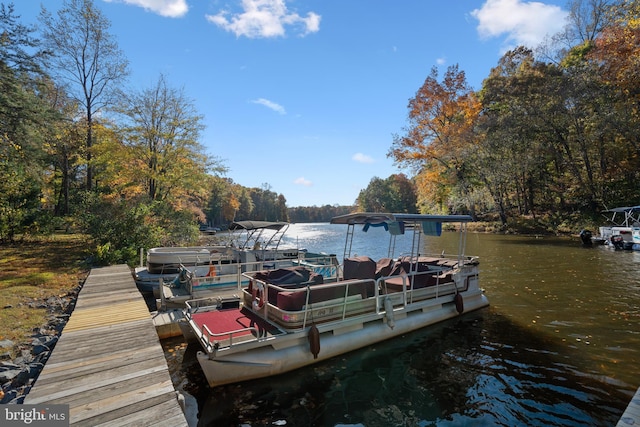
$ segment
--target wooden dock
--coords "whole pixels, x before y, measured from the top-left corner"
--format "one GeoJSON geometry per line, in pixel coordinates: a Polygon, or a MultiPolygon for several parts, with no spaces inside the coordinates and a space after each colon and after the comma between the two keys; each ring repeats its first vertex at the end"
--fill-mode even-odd
{"type": "Polygon", "coordinates": [[[634,396],[631,400],[629,404],[616,426],[618,427],[635,426],[640,425],[640,388],[638,388],[634,396]]]}
{"type": "Polygon", "coordinates": [[[43,370],[25,400],[26,404],[69,404],[70,425],[92,427],[101,425],[118,426],[188,426],[171,380],[164,354],[150,314],[142,296],[137,289],[129,268],[125,265],[93,269],[79,294],[76,306],[43,370]]]}

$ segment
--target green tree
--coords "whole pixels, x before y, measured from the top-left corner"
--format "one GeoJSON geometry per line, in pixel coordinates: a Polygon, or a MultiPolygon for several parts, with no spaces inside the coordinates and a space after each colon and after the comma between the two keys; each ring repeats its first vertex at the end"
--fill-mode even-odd
{"type": "Polygon", "coordinates": [[[68,97],[64,89],[58,86],[50,78],[44,78],[40,84],[39,96],[42,100],[51,110],[54,116],[42,131],[43,145],[48,155],[50,165],[44,175],[47,181],[44,194],[45,204],[52,207],[56,216],[68,216],[71,212],[71,199],[82,187],[82,182],[77,177],[81,175],[82,161],[84,154],[84,138],[82,134],[86,135],[84,122],[73,119],[77,110],[77,104],[68,97]]]}
{"type": "Polygon", "coordinates": [[[367,212],[386,212],[386,205],[389,201],[388,199],[389,191],[387,184],[383,179],[374,176],[370,181],[367,187],[359,192],[357,203],[359,210],[367,212]]]}
{"type": "Polygon", "coordinates": [[[0,237],[11,241],[16,234],[33,230],[40,212],[43,181],[43,172],[47,164],[46,152],[42,148],[42,138],[41,131],[47,127],[46,119],[50,111],[37,95],[39,88],[36,80],[43,76],[39,64],[43,55],[39,49],[38,41],[32,37],[33,30],[19,23],[12,4],[6,7],[2,4],[0,8],[0,194],[0,237]]]}
{"type": "Polygon", "coordinates": [[[253,208],[250,212],[242,212],[250,216],[241,215],[239,211],[236,219],[250,219],[270,221],[288,221],[288,211],[286,207],[286,200],[283,196],[271,191],[271,185],[264,182],[261,188],[252,188],[248,189],[249,196],[252,202],[253,208]]]}
{"type": "Polygon", "coordinates": [[[404,174],[394,174],[386,179],[382,179],[377,177],[372,178],[366,189],[360,191],[357,201],[358,209],[362,211],[375,212],[410,213],[415,213],[417,209],[417,200],[415,186],[404,174]]]}

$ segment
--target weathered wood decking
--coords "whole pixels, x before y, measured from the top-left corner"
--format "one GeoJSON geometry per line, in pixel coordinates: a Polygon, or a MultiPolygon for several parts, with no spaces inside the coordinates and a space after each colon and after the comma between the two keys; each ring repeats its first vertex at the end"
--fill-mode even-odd
{"type": "Polygon", "coordinates": [[[631,400],[629,404],[616,426],[617,427],[636,426],[640,424],[640,388],[638,388],[634,396],[631,400]]]}
{"type": "Polygon", "coordinates": [[[142,426],[149,425],[174,427],[188,425],[178,402],[161,345],[146,304],[137,289],[129,268],[125,265],[92,269],[80,293],[74,310],[43,370],[25,400],[27,404],[69,404],[70,424],[74,426],[142,426]]]}

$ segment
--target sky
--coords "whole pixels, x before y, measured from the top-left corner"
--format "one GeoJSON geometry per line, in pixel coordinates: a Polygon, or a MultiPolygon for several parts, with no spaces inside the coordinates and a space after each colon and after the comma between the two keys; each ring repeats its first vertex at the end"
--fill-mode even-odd
{"type": "MultiPolygon", "coordinates": [[[[451,64],[466,73],[468,83],[477,91],[505,51],[520,45],[535,48],[544,38],[560,31],[566,23],[567,1],[483,0],[446,1],[436,0],[185,0],[93,0],[111,24],[110,30],[128,61],[131,73],[125,86],[136,93],[154,87],[162,75],[170,87],[182,90],[203,117],[205,128],[200,141],[208,154],[217,158],[228,170],[226,176],[242,186],[265,188],[285,196],[288,206],[351,205],[374,177],[385,179],[398,172],[411,176],[413,171],[399,168],[388,155],[395,135],[402,135],[407,125],[408,103],[436,66],[441,76],[451,64]]],[[[61,0],[13,0],[20,23],[37,25],[41,6],[54,13],[62,4],[61,0]]]]}

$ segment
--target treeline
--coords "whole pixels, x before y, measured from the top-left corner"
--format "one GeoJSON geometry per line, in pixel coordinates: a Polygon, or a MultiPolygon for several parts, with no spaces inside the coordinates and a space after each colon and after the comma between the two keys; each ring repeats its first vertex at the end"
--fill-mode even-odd
{"type": "Polygon", "coordinates": [[[335,216],[347,214],[357,210],[357,206],[323,205],[325,206],[293,207],[288,209],[288,215],[289,221],[296,223],[306,223],[329,222],[330,219],[335,216]]]}
{"type": "Polygon", "coordinates": [[[226,168],[220,160],[206,154],[200,140],[204,120],[183,90],[172,87],[163,75],[149,88],[127,88],[128,63],[110,32],[110,24],[92,0],[65,0],[55,15],[42,8],[37,28],[23,25],[12,4],[0,4],[0,243],[60,229],[86,232],[91,236],[90,249],[97,263],[111,263],[135,260],[137,248],[194,243],[198,240],[198,223],[222,224],[239,219],[288,220],[284,195],[274,193],[266,183],[260,188],[245,188],[224,177],[226,168]]]}
{"type": "Polygon", "coordinates": [[[110,24],[92,0],[65,0],[55,15],[43,8],[37,28],[22,25],[11,4],[0,8],[0,242],[63,228],[89,233],[96,263],[135,262],[139,248],[194,243],[198,237],[198,223],[221,225],[240,219],[321,222],[352,210],[437,213],[446,212],[469,213],[477,217],[493,215],[504,223],[517,218],[552,216],[559,218],[592,213],[606,207],[640,203],[640,2],[596,0],[571,1],[570,21],[565,30],[534,51],[520,47],[505,53],[477,91],[469,87],[464,72],[454,65],[441,75],[435,67],[408,104],[408,124],[393,140],[388,154],[397,164],[415,173],[410,177],[400,174],[373,179],[354,202],[355,206],[287,207],[287,199],[264,183],[261,188],[245,188],[226,176],[223,161],[207,154],[200,142],[204,123],[192,100],[161,76],[148,88],[127,88],[128,62],[109,32],[110,24]]]}
{"type": "Polygon", "coordinates": [[[419,210],[433,212],[467,212],[473,215],[495,213],[504,224],[515,218],[546,216],[558,225],[564,218],[591,214],[608,207],[640,204],[640,54],[640,1],[571,1],[569,21],[564,31],[535,50],[519,47],[504,54],[477,92],[468,85],[464,71],[451,65],[441,77],[435,67],[409,103],[408,124],[394,139],[389,155],[399,164],[418,171],[414,178],[417,189],[419,210]]]}

